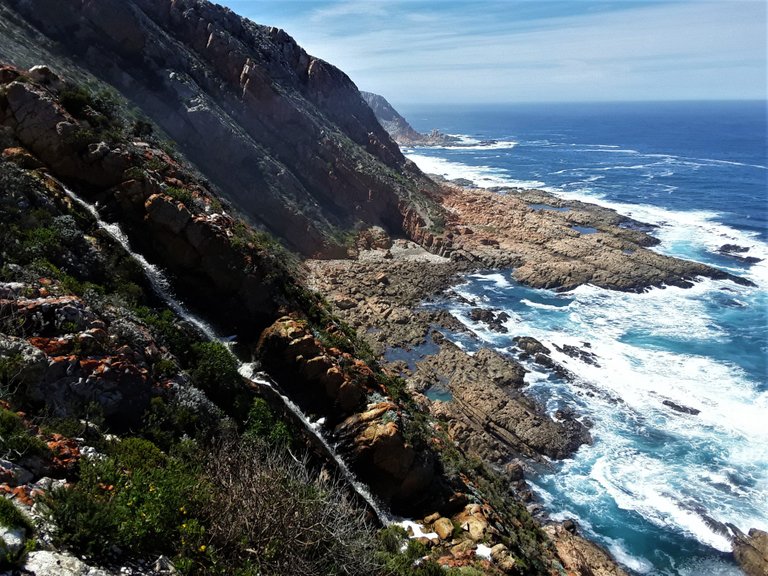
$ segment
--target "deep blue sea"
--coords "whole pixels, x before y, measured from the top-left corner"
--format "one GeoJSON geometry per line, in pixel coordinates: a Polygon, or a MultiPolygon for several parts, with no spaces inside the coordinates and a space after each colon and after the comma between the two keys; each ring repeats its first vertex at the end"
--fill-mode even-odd
{"type": "Polygon", "coordinates": [[[555,519],[573,518],[633,573],[697,576],[742,574],[732,560],[730,542],[716,527],[728,521],[745,531],[754,526],[768,531],[768,181],[766,142],[766,102],[712,103],[543,104],[500,107],[400,107],[400,111],[418,131],[436,129],[462,137],[462,146],[446,148],[410,148],[403,151],[426,172],[470,179],[480,186],[537,187],[569,198],[595,202],[657,226],[658,252],[711,264],[752,280],[758,287],[743,287],[728,281],[701,280],[692,289],[666,288],[639,294],[618,293],[586,285],[564,294],[518,286],[508,269],[470,275],[456,290],[491,307],[508,311],[509,336],[495,334],[470,320],[468,306],[449,298],[443,303],[472,331],[473,337],[453,335],[457,342],[471,351],[482,345],[511,351],[511,335],[532,335],[553,350],[553,356],[578,376],[574,382],[561,381],[529,365],[528,388],[551,411],[568,405],[593,424],[594,445],[582,447],[573,459],[543,467],[530,477],[531,486],[555,519]],[[557,352],[552,345],[582,345],[589,342],[600,366],[590,365],[557,352]],[[751,265],[716,252],[725,243],[749,249],[740,255],[763,259],[751,265]],[[665,401],[696,409],[697,415],[685,414],[670,408],[665,401]]]}

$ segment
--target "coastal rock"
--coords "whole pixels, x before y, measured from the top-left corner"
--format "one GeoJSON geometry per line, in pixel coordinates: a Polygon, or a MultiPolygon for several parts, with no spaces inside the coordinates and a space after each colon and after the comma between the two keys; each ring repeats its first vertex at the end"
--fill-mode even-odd
{"type": "Polygon", "coordinates": [[[550,538],[554,544],[557,554],[566,570],[576,574],[588,574],[596,576],[628,576],[626,572],[613,560],[607,552],[597,545],[567,530],[560,525],[550,525],[544,527],[544,531],[550,538]]]}
{"type": "Polygon", "coordinates": [[[686,414],[694,415],[698,415],[700,412],[700,410],[686,406],[678,404],[670,400],[663,400],[662,404],[669,407],[678,412],[686,414]]]}
{"type": "MultiPolygon", "coordinates": [[[[564,202],[543,191],[524,191],[515,189],[506,194],[485,190],[467,189],[446,184],[439,200],[451,214],[445,235],[452,235],[452,252],[493,267],[501,265],[514,265],[514,279],[531,286],[565,291],[584,284],[625,291],[642,291],[653,286],[670,286],[690,287],[697,276],[728,280],[749,286],[751,281],[703,264],[676,259],[645,249],[658,241],[643,231],[626,226],[627,219],[612,210],[578,202],[566,202],[571,211],[529,210],[529,203],[560,204],[564,202]],[[595,228],[595,233],[583,234],[573,229],[574,225],[595,228]],[[476,233],[490,227],[495,231],[492,243],[487,236],[476,233]],[[475,234],[461,233],[468,228],[474,230],[475,234]]],[[[433,237],[432,243],[442,240],[433,237]]]]}
{"type": "Polygon", "coordinates": [[[470,319],[475,322],[481,322],[486,324],[490,330],[500,333],[507,333],[508,331],[507,327],[502,324],[509,319],[509,315],[504,312],[496,313],[490,310],[479,308],[472,308],[470,311],[470,319]]]}
{"type": "Polygon", "coordinates": [[[725,244],[719,248],[717,252],[723,255],[730,257],[748,264],[754,264],[759,263],[762,259],[752,256],[741,256],[750,250],[750,248],[732,244],[725,244]]]}
{"type": "Polygon", "coordinates": [[[334,434],[342,444],[342,449],[351,460],[354,468],[371,486],[376,494],[390,502],[394,509],[399,509],[407,503],[425,498],[425,491],[431,484],[435,476],[435,463],[431,453],[424,451],[417,451],[407,442],[402,433],[403,426],[397,406],[390,402],[384,402],[369,407],[367,411],[352,415],[336,427],[334,434]]]}
{"type": "Polygon", "coordinates": [[[732,524],[728,524],[728,527],[731,531],[731,540],[733,547],[734,556],[739,565],[748,576],[768,576],[768,532],[753,528],[749,530],[748,534],[745,534],[732,524]]]}
{"type": "Polygon", "coordinates": [[[448,382],[452,397],[451,403],[441,408],[453,416],[447,427],[453,438],[468,450],[492,462],[504,462],[516,455],[531,457],[545,455],[554,458],[566,457],[591,438],[586,428],[575,420],[555,422],[529,399],[513,391],[519,384],[510,387],[505,381],[522,382],[522,368],[510,360],[506,360],[506,375],[499,370],[503,359],[489,352],[478,354],[480,358],[473,358],[450,343],[445,343],[436,355],[427,357],[419,363],[419,371],[438,375],[448,382]]]}
{"type": "Polygon", "coordinates": [[[535,356],[539,354],[549,355],[551,351],[533,337],[516,337],[512,339],[519,348],[528,356],[535,356]]]}

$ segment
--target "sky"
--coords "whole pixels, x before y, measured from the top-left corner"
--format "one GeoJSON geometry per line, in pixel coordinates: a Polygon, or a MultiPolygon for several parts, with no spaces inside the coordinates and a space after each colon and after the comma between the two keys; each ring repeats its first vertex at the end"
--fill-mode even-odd
{"type": "Polygon", "coordinates": [[[682,0],[676,1],[584,0],[214,0],[259,23],[284,28],[306,51],[339,67],[362,89],[380,94],[395,104],[443,103],[460,104],[565,101],[617,101],[767,99],[767,0],[682,0]]]}

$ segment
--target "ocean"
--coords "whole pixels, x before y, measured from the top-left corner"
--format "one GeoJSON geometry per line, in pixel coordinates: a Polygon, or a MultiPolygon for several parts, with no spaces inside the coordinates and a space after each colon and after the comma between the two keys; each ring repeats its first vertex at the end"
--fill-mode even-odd
{"type": "Polygon", "coordinates": [[[586,286],[564,293],[529,288],[514,282],[511,270],[491,270],[469,275],[455,292],[509,314],[509,335],[500,335],[469,319],[469,306],[447,295],[443,303],[472,333],[448,335],[469,351],[488,345],[506,353],[514,350],[513,335],[533,336],[551,349],[553,357],[577,376],[569,383],[528,364],[528,391],[552,412],[568,405],[593,426],[594,445],[582,447],[572,459],[546,464],[528,477],[541,503],[557,519],[576,518],[583,531],[611,551],[632,573],[694,576],[742,574],[732,559],[730,542],[717,526],[729,522],[746,532],[751,526],[768,530],[768,164],[765,102],[678,103],[552,104],[471,107],[401,106],[399,110],[419,132],[434,129],[462,137],[461,146],[405,148],[403,152],[426,172],[471,180],[478,186],[538,187],[566,198],[594,202],[658,227],[651,233],[662,242],[652,250],[709,264],[750,279],[757,287],[744,287],[728,281],[700,280],[692,289],[662,288],[639,294],[622,293],[586,286]],[[557,352],[553,345],[589,343],[598,365],[591,365],[557,352]],[[726,243],[739,246],[751,263],[717,252],[726,243]],[[670,403],[693,409],[697,414],[684,413],[670,407],[670,403]]]}

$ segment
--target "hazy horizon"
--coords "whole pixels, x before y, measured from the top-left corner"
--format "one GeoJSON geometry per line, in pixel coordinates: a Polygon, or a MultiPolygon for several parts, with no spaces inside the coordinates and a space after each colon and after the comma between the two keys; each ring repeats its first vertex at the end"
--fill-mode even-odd
{"type": "Polygon", "coordinates": [[[222,4],[258,23],[284,28],[306,51],[335,65],[347,73],[360,89],[380,94],[394,104],[407,105],[438,103],[495,104],[552,102],[712,101],[768,100],[766,44],[766,3],[760,0],[601,1],[591,0],[426,1],[422,0],[218,0],[222,4]]]}

